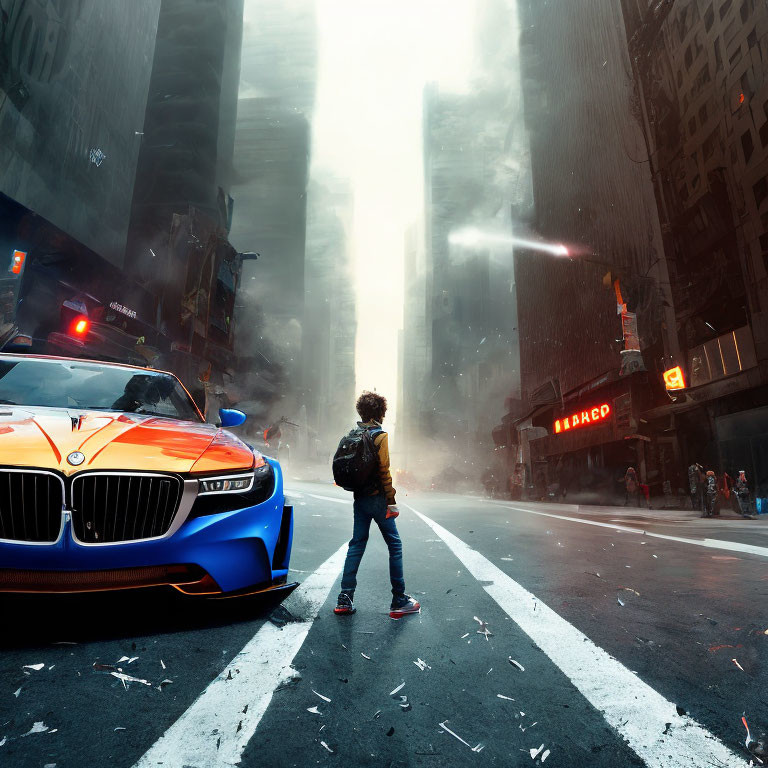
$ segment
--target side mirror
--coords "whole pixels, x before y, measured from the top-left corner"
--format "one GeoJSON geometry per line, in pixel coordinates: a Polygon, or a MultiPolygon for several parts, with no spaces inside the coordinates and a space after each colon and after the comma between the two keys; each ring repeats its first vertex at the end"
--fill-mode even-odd
{"type": "Polygon", "coordinates": [[[225,428],[236,427],[241,425],[245,422],[247,417],[246,414],[241,411],[234,409],[219,409],[220,426],[225,428]]]}

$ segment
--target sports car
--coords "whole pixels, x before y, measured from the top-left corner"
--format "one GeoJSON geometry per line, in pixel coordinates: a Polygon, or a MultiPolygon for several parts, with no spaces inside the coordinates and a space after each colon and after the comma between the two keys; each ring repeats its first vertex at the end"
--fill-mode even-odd
{"type": "Polygon", "coordinates": [[[234,410],[219,411],[220,425],[208,424],[179,380],[170,373],[125,365],[58,357],[0,354],[0,592],[81,592],[169,585],[188,595],[225,597],[268,591],[284,598],[297,584],[287,582],[293,530],[293,510],[285,501],[280,463],[259,453],[224,428],[241,425],[246,415],[234,410]]]}

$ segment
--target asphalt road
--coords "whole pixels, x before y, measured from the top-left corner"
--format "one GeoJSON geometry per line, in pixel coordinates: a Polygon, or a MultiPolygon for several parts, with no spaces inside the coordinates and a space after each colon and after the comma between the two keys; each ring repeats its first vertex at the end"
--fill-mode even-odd
{"type": "Polygon", "coordinates": [[[16,768],[116,768],[246,766],[525,766],[749,766],[742,714],[755,736],[768,727],[768,568],[768,526],[765,521],[697,520],[687,515],[504,502],[437,494],[401,496],[400,529],[404,544],[407,589],[423,604],[421,615],[390,620],[386,550],[375,527],[360,572],[354,617],[333,616],[345,543],[351,532],[350,497],[333,486],[291,482],[296,518],[292,568],[302,586],[279,608],[248,599],[205,604],[162,592],[53,598],[0,598],[0,765],[16,768]],[[109,665],[150,684],[116,678],[109,665]]]}

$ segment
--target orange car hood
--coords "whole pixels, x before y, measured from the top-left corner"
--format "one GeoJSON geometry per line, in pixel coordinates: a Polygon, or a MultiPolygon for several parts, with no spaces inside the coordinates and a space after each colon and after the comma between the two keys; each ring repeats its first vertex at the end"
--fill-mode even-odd
{"type": "Polygon", "coordinates": [[[61,471],[67,475],[86,470],[128,470],[174,472],[178,473],[231,471],[251,468],[254,463],[254,455],[248,447],[232,434],[208,424],[133,414],[121,414],[63,409],[8,406],[0,404],[0,465],[41,468],[61,471]],[[80,466],[71,466],[66,458],[75,451],[85,454],[85,459],[80,466]]]}

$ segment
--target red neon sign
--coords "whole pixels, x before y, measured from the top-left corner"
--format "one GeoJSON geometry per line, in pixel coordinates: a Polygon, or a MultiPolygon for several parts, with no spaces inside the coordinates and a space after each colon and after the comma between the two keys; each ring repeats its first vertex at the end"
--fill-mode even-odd
{"type": "Polygon", "coordinates": [[[685,380],[683,372],[680,366],[675,366],[677,367],[664,371],[663,375],[665,386],[667,390],[678,390],[685,389],[685,380]]]}
{"type": "Polygon", "coordinates": [[[579,428],[588,425],[605,421],[611,413],[611,409],[610,405],[606,403],[581,412],[577,412],[568,417],[561,419],[557,419],[554,424],[554,433],[560,433],[575,428],[579,428]]]}

